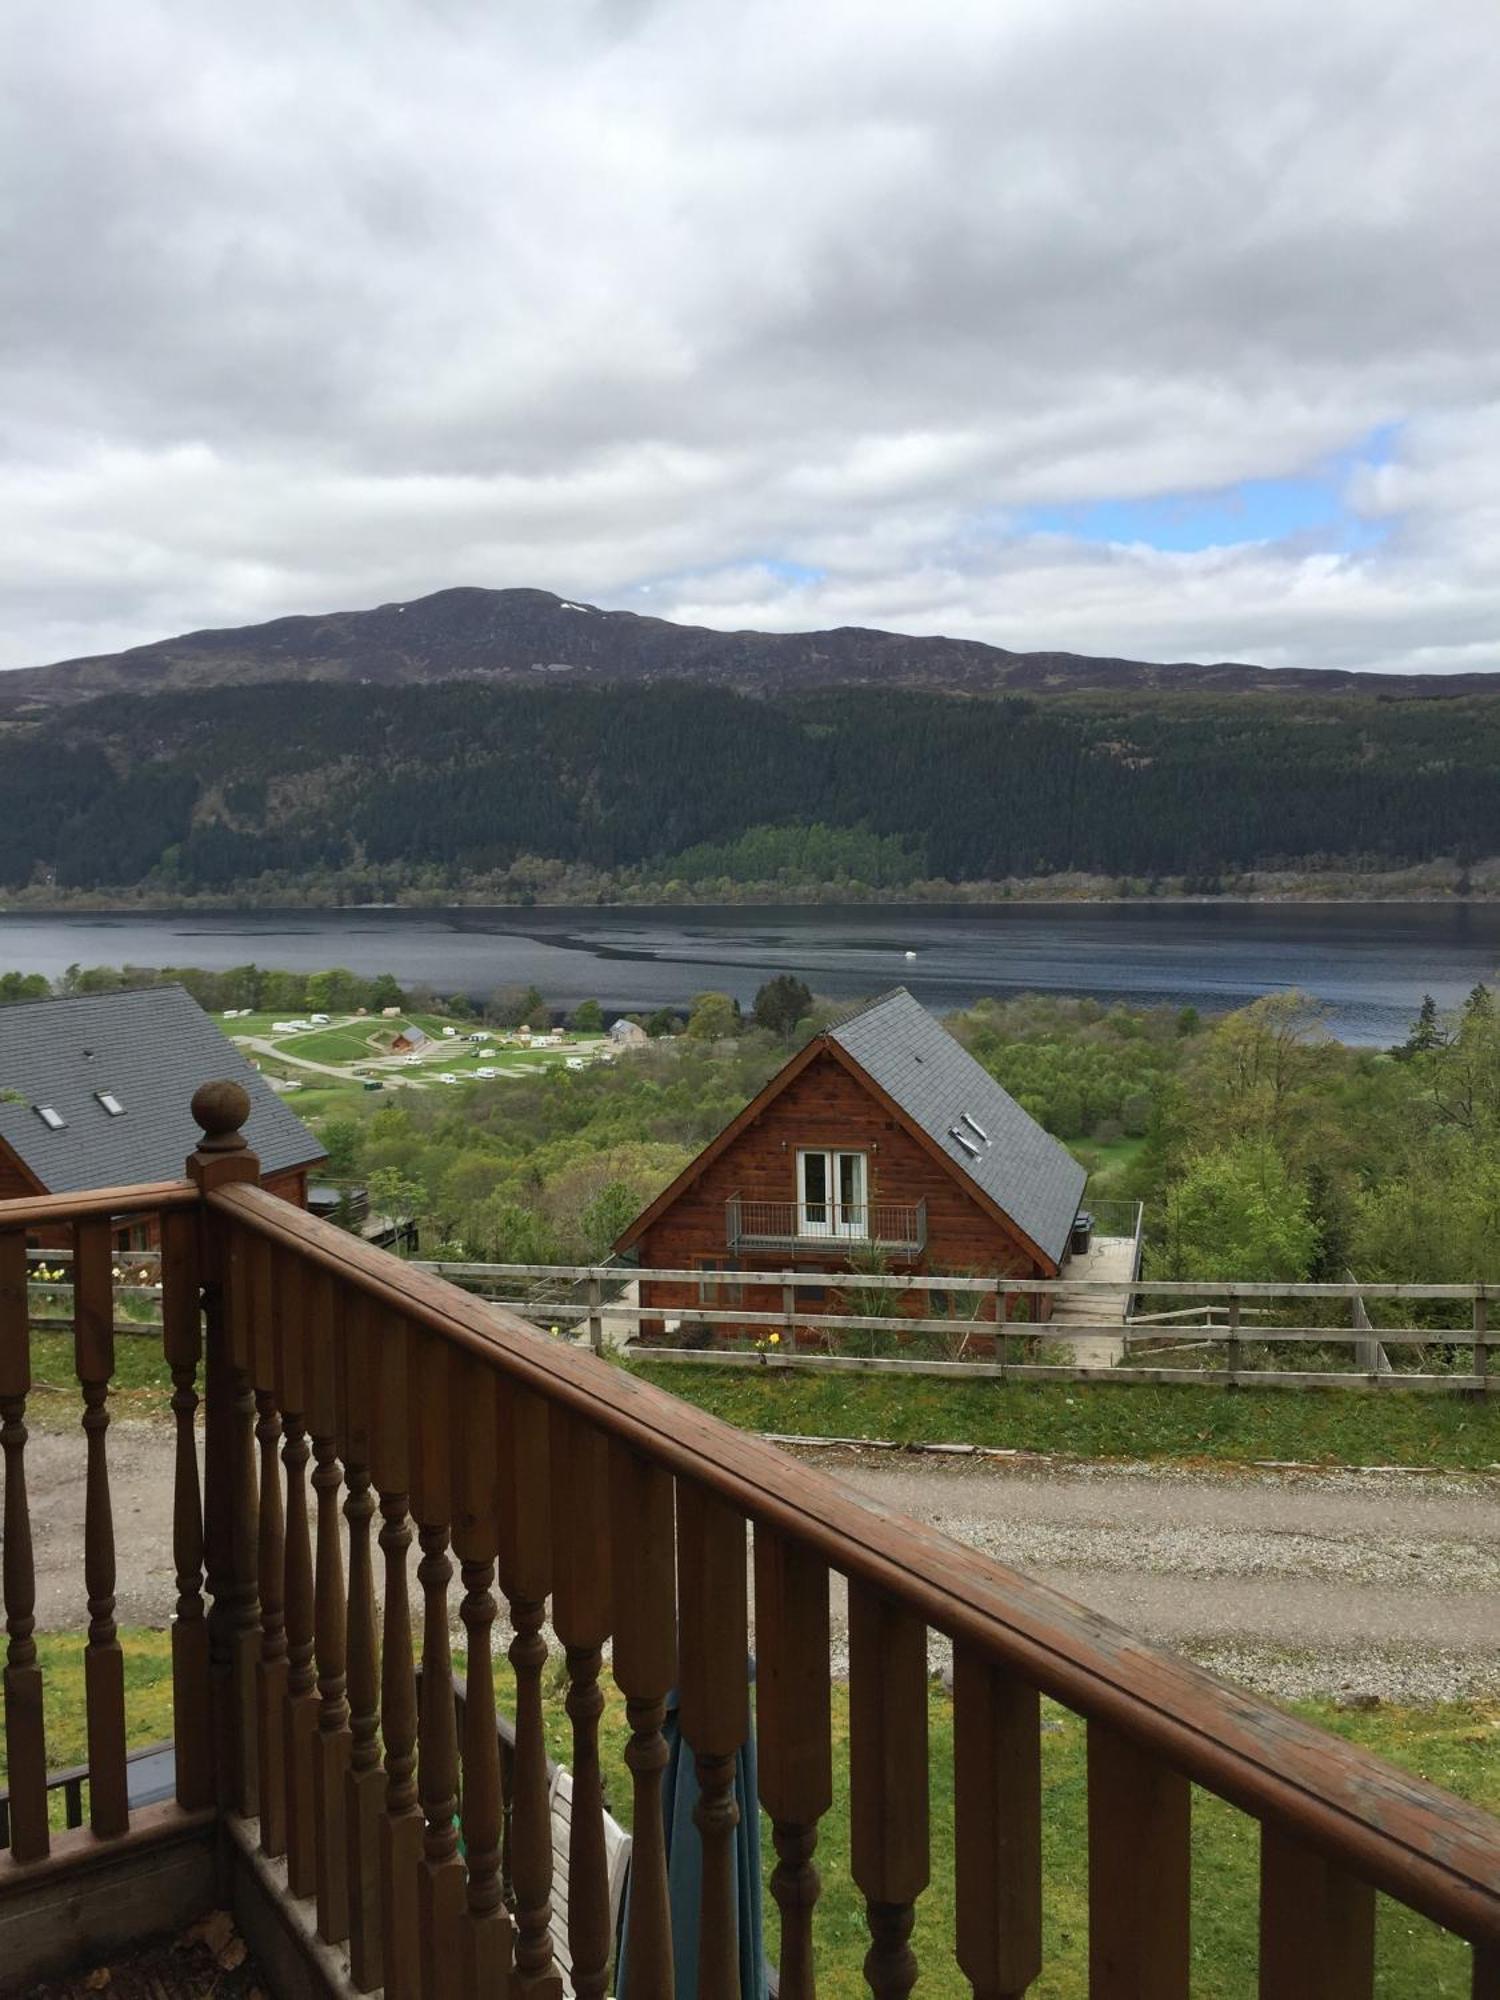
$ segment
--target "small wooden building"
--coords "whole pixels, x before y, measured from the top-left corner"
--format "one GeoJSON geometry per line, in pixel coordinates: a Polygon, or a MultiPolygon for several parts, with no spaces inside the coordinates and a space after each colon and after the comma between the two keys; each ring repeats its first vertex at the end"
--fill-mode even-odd
{"type": "MultiPolygon", "coordinates": [[[[252,1102],[246,1137],[262,1163],[262,1185],[295,1204],[306,1206],[308,1172],[327,1158],[321,1144],[182,986],[167,986],[0,1006],[0,1199],[179,1179],[199,1137],[189,1106],[194,1091],[203,1083],[227,1078],[243,1085],[252,1102]]],[[[121,1233],[121,1249],[150,1247],[145,1227],[121,1233]]],[[[57,1248],[69,1239],[65,1227],[57,1237],[57,1248]]]]}
{"type": "MultiPolygon", "coordinates": [[[[903,987],[812,1038],[616,1241],[615,1254],[647,1269],[828,1272],[829,1288],[799,1288],[799,1307],[842,1310],[838,1274],[874,1265],[897,1274],[1055,1277],[1067,1253],[1086,1178],[1085,1171],[903,987]]],[[[641,1279],[641,1305],[662,1315],[641,1322],[647,1335],[706,1306],[775,1310],[780,1292],[732,1280],[726,1284],[641,1279]]]]}

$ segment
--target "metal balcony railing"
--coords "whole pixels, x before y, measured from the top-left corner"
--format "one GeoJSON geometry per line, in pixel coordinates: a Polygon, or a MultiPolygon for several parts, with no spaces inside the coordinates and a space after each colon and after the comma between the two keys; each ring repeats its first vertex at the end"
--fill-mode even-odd
{"type": "Polygon", "coordinates": [[[807,1203],[750,1198],[736,1193],[726,1201],[726,1244],[729,1252],[817,1250],[851,1251],[863,1246],[903,1255],[919,1255],[926,1246],[926,1202],[906,1203],[844,1204],[835,1202],[807,1203]]]}

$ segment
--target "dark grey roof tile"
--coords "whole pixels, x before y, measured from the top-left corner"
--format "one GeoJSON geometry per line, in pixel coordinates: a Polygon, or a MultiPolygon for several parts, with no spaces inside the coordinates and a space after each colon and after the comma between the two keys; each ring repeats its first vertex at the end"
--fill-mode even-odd
{"type": "Polygon", "coordinates": [[[0,1135],[48,1191],[61,1193],[178,1178],[200,1135],[190,1113],[191,1096],[201,1083],[228,1078],[244,1085],[252,1104],[245,1133],[265,1172],[279,1172],[324,1158],[324,1147],[182,987],[163,987],[0,1006],[0,1135]],[[62,1130],[49,1130],[34,1106],[51,1106],[64,1122],[62,1130]],[[123,1115],[111,1116],[99,1101],[99,1093],[112,1093],[124,1107],[123,1115]]]}
{"type": "Polygon", "coordinates": [[[904,988],[896,988],[826,1032],[904,1112],[1055,1263],[1061,1262],[1086,1181],[1085,1170],[1059,1141],[1045,1131],[904,988]]]}

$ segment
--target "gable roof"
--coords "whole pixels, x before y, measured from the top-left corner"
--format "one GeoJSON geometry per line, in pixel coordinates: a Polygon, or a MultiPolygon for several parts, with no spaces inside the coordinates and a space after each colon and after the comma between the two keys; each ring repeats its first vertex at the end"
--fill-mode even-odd
{"type": "Polygon", "coordinates": [[[829,1036],[973,1184],[1002,1209],[1054,1264],[1062,1260],[1086,1182],[1086,1170],[1007,1093],[982,1065],[903,988],[896,988],[828,1031],[829,1036]]]}
{"type": "Polygon", "coordinates": [[[897,988],[812,1038],[614,1242],[616,1254],[629,1247],[820,1053],[828,1053],[875,1090],[915,1135],[991,1209],[1004,1215],[1055,1268],[1061,1263],[1087,1178],[1085,1171],[904,988],[897,988]]]}
{"type": "Polygon", "coordinates": [[[0,1006],[0,1137],[47,1192],[67,1192],[180,1178],[200,1135],[189,1108],[193,1092],[204,1082],[226,1079],[241,1083],[252,1100],[245,1136],[267,1174],[322,1160],[325,1148],[181,986],[162,987],[0,1006]],[[64,1121],[62,1129],[50,1130],[36,1108],[47,1105],[64,1121]],[[99,1093],[112,1094],[125,1110],[112,1116],[99,1101],[99,1093]],[[20,1101],[2,1101],[12,1091],[20,1101]]]}

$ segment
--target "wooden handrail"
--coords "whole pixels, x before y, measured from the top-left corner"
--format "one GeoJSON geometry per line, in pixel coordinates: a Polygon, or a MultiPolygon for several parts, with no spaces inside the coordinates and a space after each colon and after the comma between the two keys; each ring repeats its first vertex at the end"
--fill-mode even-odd
{"type": "Polygon", "coordinates": [[[50,1226],[61,1226],[88,1219],[165,1212],[197,1205],[198,1191],[188,1180],[160,1182],[0,1200],[0,1228],[26,1230],[50,1226]]]}
{"type": "Polygon", "coordinates": [[[759,1525],[814,1554],[853,1581],[871,1587],[969,1651],[1011,1672],[1271,1826],[1479,1945],[1500,1948],[1500,1822],[1163,1651],[1045,1586],[845,1488],[839,1481],[579,1350],[551,1343],[523,1320],[463,1293],[244,1181],[209,1191],[206,1204],[221,1217],[351,1287],[371,1304],[485,1361],[520,1389],[573,1414],[759,1525]]]}

